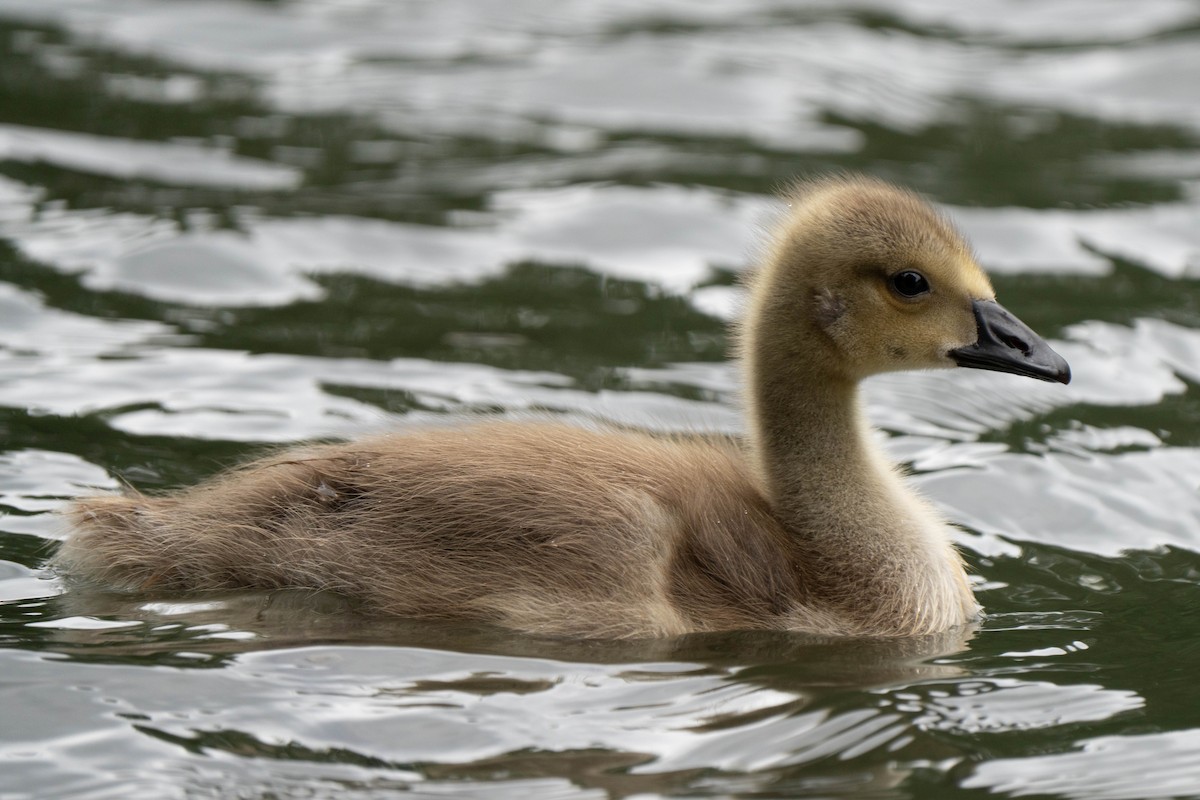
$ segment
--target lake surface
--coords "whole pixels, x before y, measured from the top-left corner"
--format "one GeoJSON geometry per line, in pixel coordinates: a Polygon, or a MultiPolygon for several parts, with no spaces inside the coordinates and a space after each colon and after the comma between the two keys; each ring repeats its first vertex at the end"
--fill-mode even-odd
{"type": "Polygon", "coordinates": [[[709,2],[544,0],[318,1],[0,0],[0,797],[9,798],[281,798],[1018,797],[1102,799],[1200,797],[1200,134],[1200,6],[1190,0],[709,2]],[[976,632],[913,642],[823,642],[792,635],[737,634],[640,643],[553,641],[475,626],[372,620],[352,615],[338,599],[285,593],[125,597],[65,588],[42,568],[65,532],[55,510],[78,492],[185,485],[280,442],[348,436],[459,413],[546,414],[660,430],[741,430],[725,326],[740,302],[736,281],[778,208],[773,193],[795,176],[851,169],[902,182],[934,197],[972,238],[1006,305],[1054,342],[1077,376],[1069,388],[972,370],[889,376],[869,382],[870,413],[916,481],[956,523],[987,618],[976,632]]]}

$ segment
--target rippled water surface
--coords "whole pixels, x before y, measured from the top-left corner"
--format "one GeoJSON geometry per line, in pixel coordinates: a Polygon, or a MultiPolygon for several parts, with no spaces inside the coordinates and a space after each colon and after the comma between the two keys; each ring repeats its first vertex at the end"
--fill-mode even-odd
{"type": "Polygon", "coordinates": [[[856,0],[848,2],[621,0],[295,0],[0,0],[0,720],[0,797],[369,797],[969,797],[1200,798],[1200,44],[1200,6],[1192,0],[856,0]],[[333,597],[281,594],[123,597],[64,588],[41,568],[65,532],[54,513],[71,494],[128,483],[150,490],[193,482],[271,444],[355,434],[466,411],[552,414],[660,430],[740,431],[735,370],[727,364],[725,324],[740,302],[736,281],[778,208],[772,192],[794,176],[836,169],[864,170],[926,191],[970,234],[1006,305],[1054,341],[1077,375],[1068,388],[975,371],[886,376],[869,383],[870,412],[916,480],[956,523],[988,619],[971,634],[907,642],[822,642],[791,635],[716,635],[647,643],[557,642],[474,626],[365,620],[333,597]]]}

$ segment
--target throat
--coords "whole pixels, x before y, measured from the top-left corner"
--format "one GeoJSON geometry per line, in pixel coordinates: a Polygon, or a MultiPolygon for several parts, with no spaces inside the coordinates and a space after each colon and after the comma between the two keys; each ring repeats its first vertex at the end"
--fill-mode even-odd
{"type": "Polygon", "coordinates": [[[965,623],[978,612],[961,561],[950,540],[948,527],[935,510],[909,487],[875,442],[863,411],[856,381],[826,380],[802,384],[763,378],[760,372],[752,403],[752,444],[759,472],[775,513],[793,537],[801,583],[814,601],[847,620],[854,633],[893,635],[928,633],[965,623]]]}
{"type": "Polygon", "coordinates": [[[791,380],[772,370],[753,381],[749,420],[753,453],[774,508],[781,517],[804,517],[818,508],[828,508],[843,495],[832,490],[839,484],[856,485],[869,490],[878,483],[879,455],[871,440],[872,433],[863,415],[857,383],[843,379],[791,380]]]}

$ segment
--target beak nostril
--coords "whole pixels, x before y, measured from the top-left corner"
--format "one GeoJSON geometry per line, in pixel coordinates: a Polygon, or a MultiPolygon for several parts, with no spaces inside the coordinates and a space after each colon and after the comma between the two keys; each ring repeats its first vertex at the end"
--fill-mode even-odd
{"type": "Polygon", "coordinates": [[[1011,335],[1001,335],[1000,339],[1003,344],[1009,347],[1020,351],[1025,355],[1029,355],[1031,348],[1029,344],[1019,337],[1011,335]]]}

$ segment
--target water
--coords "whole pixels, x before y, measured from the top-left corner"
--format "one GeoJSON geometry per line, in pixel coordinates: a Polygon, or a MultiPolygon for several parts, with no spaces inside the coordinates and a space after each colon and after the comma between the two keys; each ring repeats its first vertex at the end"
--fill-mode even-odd
{"type": "Polygon", "coordinates": [[[1200,494],[1200,7],[1190,0],[990,0],[539,2],[0,0],[0,719],[0,797],[35,797],[957,797],[1200,798],[1200,494]],[[361,619],[334,597],[244,594],[127,598],[63,588],[40,568],[65,532],[53,513],[71,494],[128,483],[150,490],[192,482],[271,444],[365,432],[459,412],[546,413],[661,430],[740,430],[724,326],[739,304],[735,279],[778,208],[772,193],[794,175],[841,168],[867,171],[929,192],[973,238],[1004,302],[1069,358],[1077,378],[1067,389],[979,371],[888,376],[869,385],[870,413],[919,484],[955,521],[988,617],[977,632],[910,642],[825,642],[792,635],[735,634],[641,643],[548,641],[475,626],[361,619]]]}

